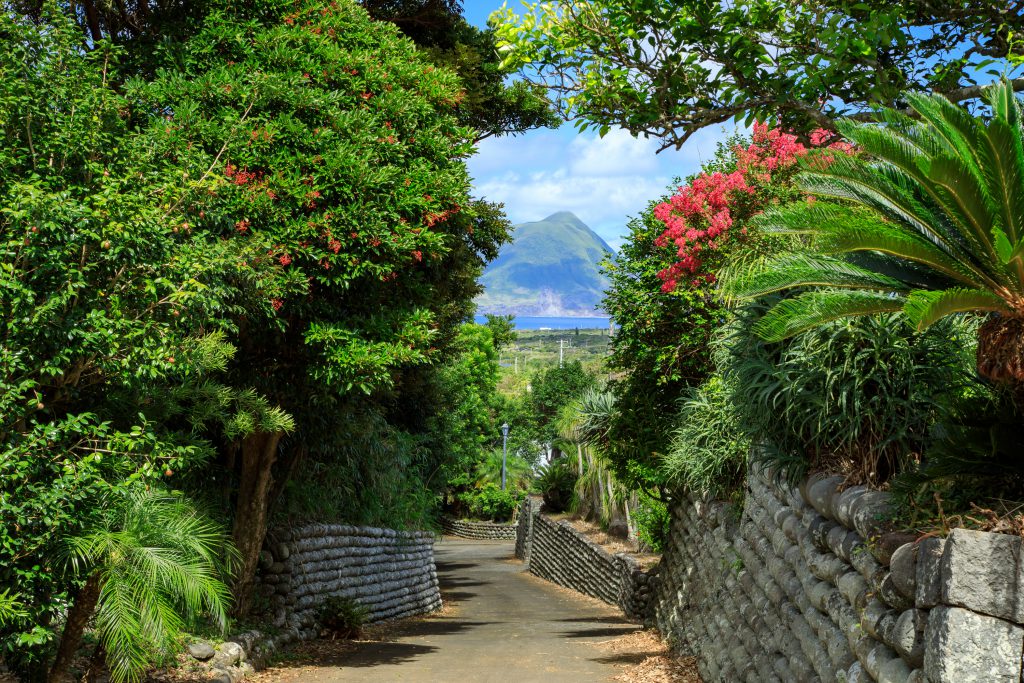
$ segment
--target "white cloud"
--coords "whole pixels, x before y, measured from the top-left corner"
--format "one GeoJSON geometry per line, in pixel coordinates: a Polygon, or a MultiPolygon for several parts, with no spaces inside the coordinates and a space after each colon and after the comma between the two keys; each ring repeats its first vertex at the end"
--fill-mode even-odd
{"type": "Polygon", "coordinates": [[[699,170],[700,164],[713,156],[716,142],[726,136],[722,130],[708,129],[695,135],[681,151],[670,150],[657,155],[658,141],[634,138],[624,130],[612,130],[603,139],[592,133],[578,135],[569,125],[555,131],[534,131],[518,138],[488,139],[480,145],[478,155],[470,160],[470,170],[475,177],[474,194],[504,203],[506,212],[513,224],[538,220],[558,211],[572,211],[614,247],[622,244],[628,218],[639,214],[649,201],[662,195],[673,177],[682,177],[699,170]]]}
{"type": "Polygon", "coordinates": [[[669,179],[659,175],[629,175],[606,177],[573,175],[563,167],[552,171],[541,171],[524,176],[514,172],[492,178],[477,185],[475,189],[478,194],[492,200],[504,202],[509,219],[516,223],[538,220],[558,211],[571,211],[608,241],[621,241],[620,236],[624,234],[627,217],[638,214],[650,199],[657,197],[662,193],[669,179]]]}
{"type": "Polygon", "coordinates": [[[570,170],[574,175],[615,177],[625,175],[658,173],[658,162],[656,158],[657,143],[653,139],[635,138],[623,129],[614,129],[601,139],[596,133],[580,135],[570,143],[570,170]]]}

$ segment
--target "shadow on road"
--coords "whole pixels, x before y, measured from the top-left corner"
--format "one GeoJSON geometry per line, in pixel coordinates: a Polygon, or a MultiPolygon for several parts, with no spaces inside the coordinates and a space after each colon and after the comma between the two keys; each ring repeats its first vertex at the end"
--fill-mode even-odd
{"type": "Polygon", "coordinates": [[[629,623],[624,617],[616,615],[610,615],[608,616],[578,617],[561,619],[555,620],[564,623],[599,623],[619,625],[624,625],[629,623]]]}
{"type": "Polygon", "coordinates": [[[436,566],[439,574],[448,573],[459,570],[475,568],[481,565],[477,563],[467,562],[446,562],[442,560],[436,560],[436,566]]]}
{"type": "Polygon", "coordinates": [[[449,603],[467,600],[479,594],[467,591],[450,591],[446,590],[443,595],[443,598],[449,603]]]}
{"type": "Polygon", "coordinates": [[[347,668],[357,668],[372,667],[380,665],[391,665],[407,663],[437,650],[438,647],[398,642],[371,642],[369,643],[356,643],[357,647],[346,656],[343,661],[343,666],[347,668]]]}
{"type": "Polygon", "coordinates": [[[632,625],[613,628],[596,628],[565,632],[559,635],[566,638],[612,638],[629,634],[639,630],[639,627],[632,625]]]}
{"type": "Polygon", "coordinates": [[[452,588],[460,588],[489,585],[491,582],[487,581],[473,580],[444,577],[439,581],[441,589],[452,588]]]}

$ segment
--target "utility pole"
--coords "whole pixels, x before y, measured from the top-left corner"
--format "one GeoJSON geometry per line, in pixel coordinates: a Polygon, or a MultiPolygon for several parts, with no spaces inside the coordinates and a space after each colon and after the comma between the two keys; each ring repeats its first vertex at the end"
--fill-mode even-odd
{"type": "Polygon", "coordinates": [[[507,439],[509,428],[509,424],[505,423],[501,426],[503,437],[503,454],[501,474],[501,489],[503,492],[506,488],[506,472],[507,450],[507,439]]]}
{"type": "Polygon", "coordinates": [[[559,368],[563,368],[563,352],[564,344],[565,340],[560,338],[559,343],[559,368]]]}

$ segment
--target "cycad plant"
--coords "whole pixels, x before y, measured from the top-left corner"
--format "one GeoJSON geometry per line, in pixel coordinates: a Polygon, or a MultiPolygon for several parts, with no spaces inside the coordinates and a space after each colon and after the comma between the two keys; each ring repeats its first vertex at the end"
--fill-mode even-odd
{"type": "Polygon", "coordinates": [[[912,115],[885,110],[880,124],[838,122],[839,131],[859,148],[861,154],[848,158],[811,158],[798,183],[816,201],[779,208],[762,216],[758,224],[769,232],[808,235],[810,251],[782,255],[748,268],[725,285],[726,293],[741,299],[795,288],[810,288],[775,305],[758,325],[757,332],[765,340],[779,340],[837,318],[901,310],[919,331],[951,313],[976,312],[989,315],[979,332],[978,370],[990,379],[1024,381],[1024,135],[1020,106],[1010,85],[1004,82],[987,90],[988,117],[978,117],[938,95],[907,94],[912,115]]]}
{"type": "Polygon", "coordinates": [[[199,617],[207,617],[222,630],[226,625],[226,611],[231,596],[224,582],[227,565],[223,558],[231,558],[227,539],[220,527],[201,514],[192,503],[180,495],[139,487],[113,504],[98,525],[67,542],[67,557],[72,570],[87,578],[68,612],[58,652],[50,673],[50,681],[64,680],[87,625],[93,616],[113,682],[138,681],[154,654],[168,651],[182,629],[199,617]]]}

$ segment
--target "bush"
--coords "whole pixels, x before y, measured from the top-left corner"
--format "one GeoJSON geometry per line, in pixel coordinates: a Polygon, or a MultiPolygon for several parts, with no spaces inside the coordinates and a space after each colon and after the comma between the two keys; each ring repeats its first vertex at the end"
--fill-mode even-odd
{"type": "Polygon", "coordinates": [[[330,596],[320,607],[317,614],[317,619],[322,629],[328,631],[333,637],[348,638],[358,638],[368,617],[368,610],[351,598],[339,596],[330,596]]]}
{"type": "Polygon", "coordinates": [[[458,499],[471,517],[498,522],[507,521],[511,519],[522,497],[510,490],[501,490],[496,484],[486,483],[482,488],[469,491],[459,494],[458,499]]]}
{"type": "Polygon", "coordinates": [[[667,480],[672,484],[697,493],[707,493],[716,498],[728,497],[742,489],[751,441],[740,425],[740,411],[736,401],[736,391],[719,375],[711,377],[706,383],[690,391],[688,397],[683,400],[678,416],[678,422],[669,451],[664,457],[663,466],[667,480]]]}
{"type": "Polygon", "coordinates": [[[551,512],[563,512],[569,509],[572,502],[575,485],[575,477],[566,458],[561,458],[541,467],[535,484],[536,490],[541,493],[547,510],[551,512]]]}
{"type": "Polygon", "coordinates": [[[773,300],[766,299],[741,309],[721,344],[720,366],[727,381],[737,388],[732,394],[738,416],[752,437],[764,441],[766,462],[793,481],[804,475],[809,468],[822,468],[845,473],[851,482],[879,484],[910,468],[928,443],[931,426],[949,416],[953,402],[973,385],[975,321],[969,317],[946,318],[920,334],[901,315],[887,314],[829,323],[773,345],[762,341],[750,330],[773,300]]]}
{"type": "Polygon", "coordinates": [[[508,490],[502,490],[494,484],[488,484],[481,492],[479,498],[479,517],[495,521],[507,521],[511,519],[518,504],[518,500],[514,493],[508,490]]]}
{"type": "Polygon", "coordinates": [[[666,503],[644,494],[640,494],[639,504],[635,511],[634,515],[637,531],[637,535],[642,547],[648,548],[652,551],[658,553],[663,552],[668,542],[671,516],[666,503]]]}

